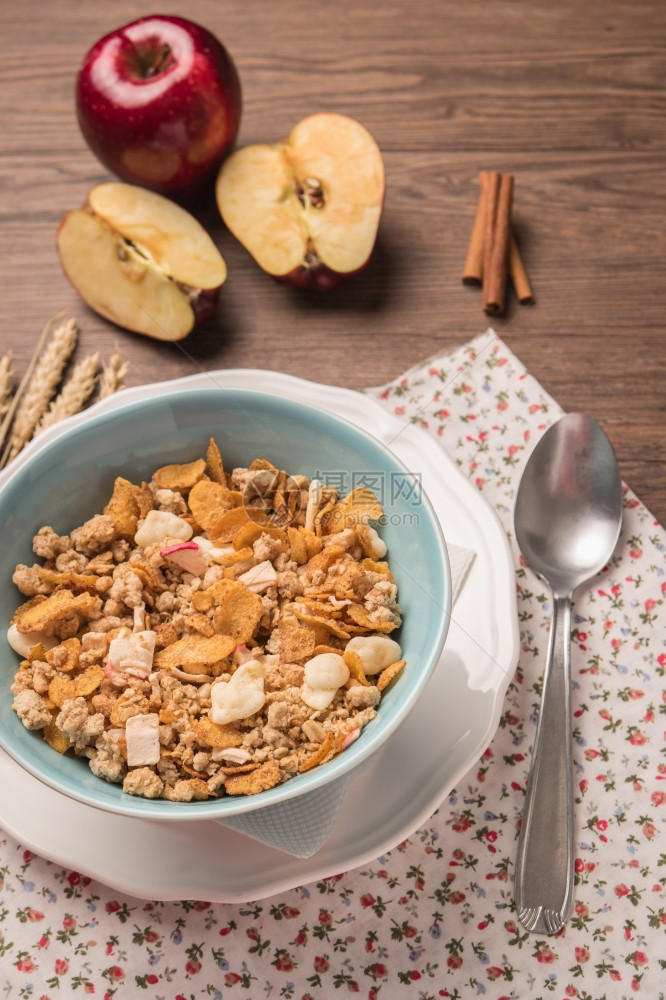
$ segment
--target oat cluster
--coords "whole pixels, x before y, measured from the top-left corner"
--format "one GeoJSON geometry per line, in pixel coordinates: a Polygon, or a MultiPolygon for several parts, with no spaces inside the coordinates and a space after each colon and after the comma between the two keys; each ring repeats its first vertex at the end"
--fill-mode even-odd
{"type": "Polygon", "coordinates": [[[390,636],[401,624],[396,585],[385,557],[387,548],[371,524],[382,516],[382,507],[371,491],[361,486],[342,499],[335,490],[303,476],[290,476],[263,458],[226,473],[217,443],[211,438],[205,457],[157,469],[150,482],[135,484],[119,476],[105,509],[65,536],[43,526],[32,541],[39,563],[17,566],[12,579],[27,600],[18,608],[8,631],[9,644],[23,657],[11,687],[14,709],[28,729],[39,731],[54,750],[84,758],[95,774],[134,795],[180,801],[259,793],[332,758],[352,743],[376,713],[384,691],[404,667],[399,644],[390,636]]]}

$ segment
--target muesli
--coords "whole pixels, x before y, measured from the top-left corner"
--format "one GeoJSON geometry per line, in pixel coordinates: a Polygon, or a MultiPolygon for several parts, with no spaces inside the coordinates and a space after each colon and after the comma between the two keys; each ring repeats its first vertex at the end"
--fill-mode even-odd
{"type": "Polygon", "coordinates": [[[17,566],[12,579],[27,600],[17,610],[8,629],[8,642],[23,658],[11,686],[14,709],[27,729],[40,731],[53,750],[86,758],[93,773],[135,795],[181,802],[261,792],[329,760],[350,745],[376,713],[383,692],[404,667],[400,646],[390,635],[401,625],[396,585],[385,557],[387,548],[371,524],[382,517],[381,503],[363,486],[343,497],[317,480],[285,473],[263,458],[226,473],[217,443],[211,438],[204,458],[157,469],[150,482],[135,484],[119,476],[104,510],[65,536],[43,526],[32,541],[39,564],[17,566]]]}

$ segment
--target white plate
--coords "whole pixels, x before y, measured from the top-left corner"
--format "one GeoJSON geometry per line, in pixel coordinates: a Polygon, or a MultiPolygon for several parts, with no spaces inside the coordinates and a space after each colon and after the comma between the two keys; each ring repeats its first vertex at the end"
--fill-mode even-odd
{"type": "MultiPolygon", "coordinates": [[[[506,536],[493,511],[434,440],[416,427],[398,420],[372,399],[352,391],[309,382],[273,372],[238,369],[201,374],[176,381],[135,388],[97,404],[93,412],[107,411],[122,403],[176,389],[211,385],[256,389],[288,396],[329,410],[358,424],[389,447],[421,481],[439,516],[447,542],[473,549],[476,555],[452,614],[445,650],[423,697],[372,763],[352,785],[327,843],[309,859],[297,859],[214,822],[158,823],[103,812],[62,796],[22,770],[7,754],[0,750],[0,824],[24,845],[45,858],[91,876],[125,893],[147,899],[194,899],[222,902],[255,900],[368,863],[407,838],[428,819],[489,744],[498,724],[503,698],[519,657],[514,567],[506,536]]],[[[40,445],[61,432],[62,424],[41,436],[40,445]]],[[[67,425],[87,419],[92,409],[67,421],[67,425]]],[[[31,454],[29,445],[17,462],[31,454]]]]}

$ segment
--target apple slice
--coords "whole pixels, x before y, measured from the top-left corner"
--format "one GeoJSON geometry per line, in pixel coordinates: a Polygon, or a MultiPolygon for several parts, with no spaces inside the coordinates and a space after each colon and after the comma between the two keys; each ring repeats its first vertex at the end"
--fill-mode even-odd
{"type": "Polygon", "coordinates": [[[223,163],[216,185],[216,199],[224,223],[266,272],[289,285],[327,290],[365,267],[373,250],[384,201],[385,177],[382,155],[373,137],[359,122],[341,114],[323,112],[309,116],[298,123],[287,140],[273,145],[253,145],[240,148],[223,163]]]}
{"type": "Polygon", "coordinates": [[[109,182],[92,188],[84,208],[67,212],[58,229],[57,248],[65,274],[86,303],[99,314],[126,329],[158,339],[171,341],[182,340],[195,326],[215,313],[220,288],[227,276],[226,265],[209,235],[194,217],[173,202],[151,191],[128,184],[109,182]]]}

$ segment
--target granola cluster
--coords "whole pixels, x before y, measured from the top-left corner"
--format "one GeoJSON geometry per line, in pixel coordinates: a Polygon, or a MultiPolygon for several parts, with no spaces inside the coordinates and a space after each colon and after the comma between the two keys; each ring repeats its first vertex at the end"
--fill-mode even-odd
{"type": "Polygon", "coordinates": [[[105,510],[64,536],[45,525],[35,536],[32,547],[40,563],[17,566],[12,579],[27,600],[18,609],[7,632],[8,642],[23,658],[11,686],[14,709],[27,729],[40,730],[53,750],[86,758],[93,773],[135,795],[179,801],[258,793],[329,760],[353,742],[377,710],[383,692],[404,667],[399,644],[389,636],[401,623],[395,583],[385,558],[386,547],[370,523],[383,515],[373,492],[362,487],[341,499],[335,491],[303,476],[289,476],[262,458],[227,473],[215,440],[211,439],[205,457],[186,464],[165,466],[138,486],[119,476],[105,510]]]}

